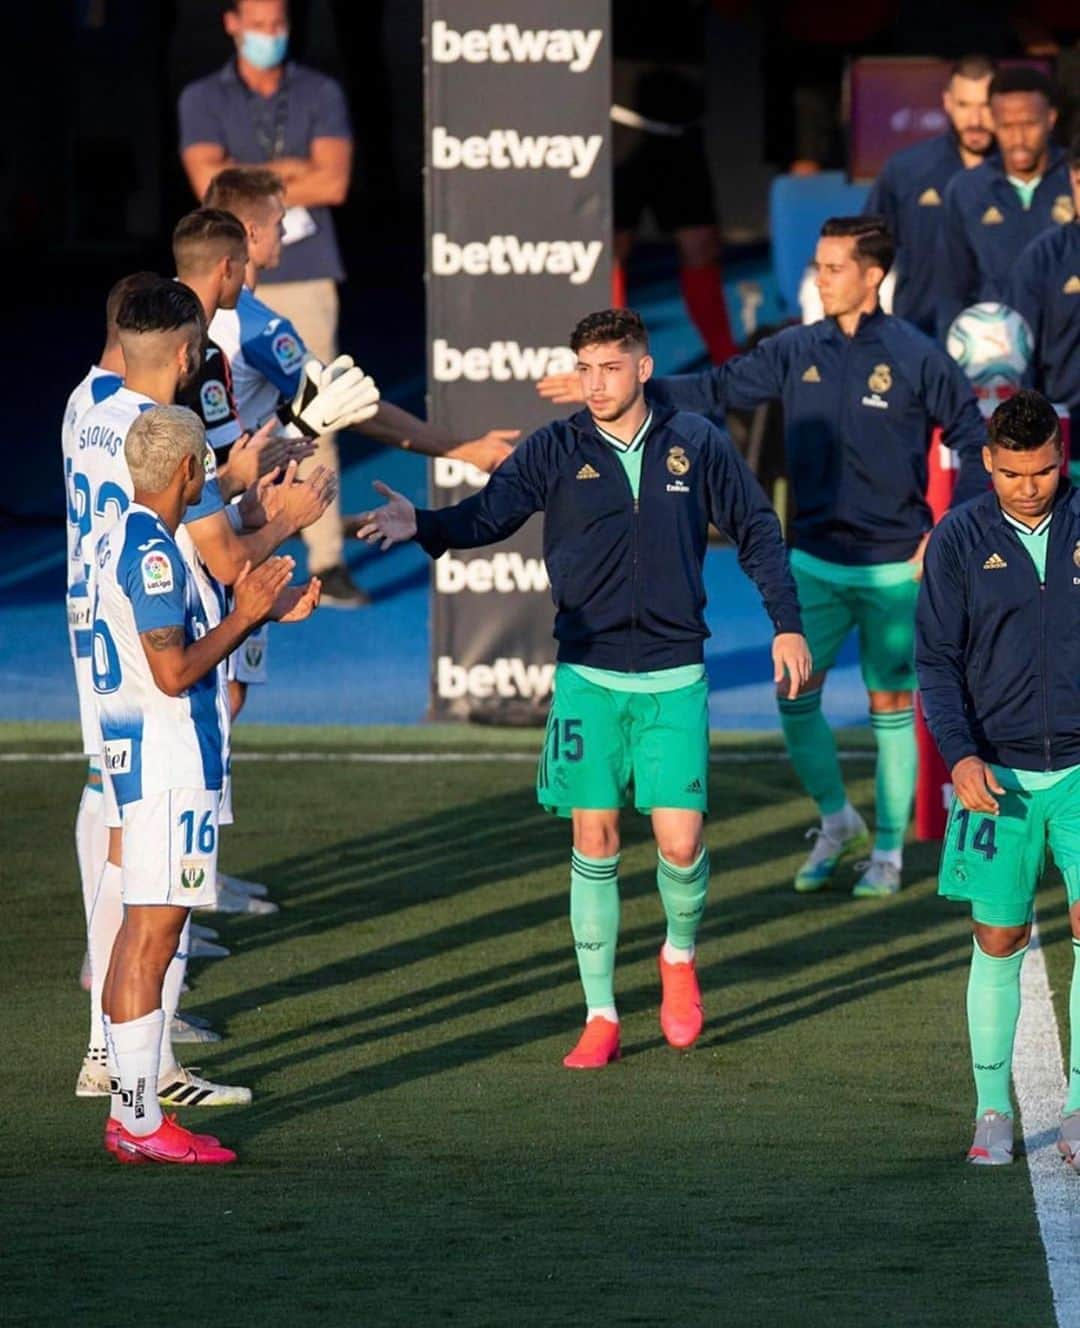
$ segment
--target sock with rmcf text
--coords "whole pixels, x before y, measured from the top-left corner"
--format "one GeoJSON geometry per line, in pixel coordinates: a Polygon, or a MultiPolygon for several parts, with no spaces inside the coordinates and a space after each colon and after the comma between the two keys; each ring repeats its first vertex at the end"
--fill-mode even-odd
{"type": "Polygon", "coordinates": [[[573,849],[571,863],[570,916],[578,967],[586,1002],[588,1020],[600,1015],[614,1022],[618,1019],[614,997],[614,966],[620,914],[618,879],[619,855],[603,858],[589,857],[573,849]]]}
{"type": "Polygon", "coordinates": [[[974,940],[967,992],[967,1016],[973,1072],[977,1094],[976,1118],[989,1110],[1012,1116],[1013,1108],[1010,1092],[1010,1080],[1014,1039],[1021,1006],[1020,974],[1027,947],[1008,957],[997,957],[986,954],[974,940]]]}

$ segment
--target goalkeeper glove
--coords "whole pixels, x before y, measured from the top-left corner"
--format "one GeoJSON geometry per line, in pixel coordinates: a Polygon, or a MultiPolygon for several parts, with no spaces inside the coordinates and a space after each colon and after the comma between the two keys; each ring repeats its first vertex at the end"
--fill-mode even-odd
{"type": "Polygon", "coordinates": [[[361,423],[375,414],[378,408],[379,393],[374,381],[350,361],[346,367],[342,362],[349,359],[344,356],[325,367],[314,356],[305,361],[301,371],[301,381],[297,393],[285,412],[287,422],[309,438],[361,423]]]}

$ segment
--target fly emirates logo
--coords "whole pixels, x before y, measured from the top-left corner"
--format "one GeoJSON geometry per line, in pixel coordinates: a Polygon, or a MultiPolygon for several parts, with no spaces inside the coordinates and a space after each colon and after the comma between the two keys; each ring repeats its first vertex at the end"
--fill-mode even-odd
{"type": "Polygon", "coordinates": [[[584,73],[590,69],[603,39],[603,29],[546,29],[521,28],[515,23],[494,23],[485,28],[458,30],[439,19],[432,24],[430,36],[431,58],[438,63],[534,63],[565,64],[572,73],[584,73]]]}
{"type": "Polygon", "coordinates": [[[432,237],[431,270],[434,275],[506,276],[543,275],[565,277],[575,286],[583,285],[590,280],[603,250],[603,241],[524,240],[514,235],[492,235],[487,240],[458,243],[450,240],[445,233],[435,232],[432,237]]]}

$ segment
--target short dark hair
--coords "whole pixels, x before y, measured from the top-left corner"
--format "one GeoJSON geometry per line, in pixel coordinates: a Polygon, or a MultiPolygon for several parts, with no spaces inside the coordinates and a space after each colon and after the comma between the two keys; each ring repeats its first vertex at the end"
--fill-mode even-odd
{"type": "Polygon", "coordinates": [[[117,321],[119,310],[126,296],[131,292],[147,288],[163,279],[157,274],[149,271],[141,271],[124,276],[114,284],[108,294],[106,304],[106,344],[115,344],[117,333],[117,321]]]}
{"type": "Polygon", "coordinates": [[[984,53],[970,53],[960,57],[952,64],[950,72],[950,80],[955,77],[971,79],[980,79],[994,76],[997,71],[996,61],[984,53]]]}
{"type": "Polygon", "coordinates": [[[280,177],[266,167],[227,167],[212,178],[203,200],[203,207],[226,211],[241,217],[253,207],[261,207],[267,200],[284,193],[284,184],[280,177]]]}
{"type": "Polygon", "coordinates": [[[175,331],[193,323],[205,328],[205,315],[199,299],[191,289],[182,282],[159,277],[151,284],[128,292],[118,307],[116,324],[120,332],[146,333],[175,331]]]}
{"type": "Polygon", "coordinates": [[[1017,93],[1041,93],[1051,105],[1055,102],[1055,88],[1053,82],[1042,70],[1026,65],[1016,65],[1001,69],[995,74],[989,89],[989,97],[1017,93]]]}
{"type": "Polygon", "coordinates": [[[211,268],[225,256],[240,250],[246,251],[247,233],[241,221],[230,212],[213,208],[200,208],[182,217],[174,229],[172,237],[172,250],[178,274],[182,276],[185,271],[204,271],[211,268]]]}
{"type": "Polygon", "coordinates": [[[886,273],[890,270],[895,256],[895,243],[884,216],[871,215],[834,217],[825,221],[820,232],[821,238],[853,238],[855,242],[855,256],[863,266],[872,265],[880,267],[886,273]]]}
{"type": "Polygon", "coordinates": [[[1012,451],[1034,451],[1051,442],[1061,449],[1061,436],[1060,423],[1055,409],[1045,397],[1034,390],[1023,389],[999,404],[991,415],[988,426],[988,439],[990,446],[999,446],[1012,451]]]}
{"type": "Polygon", "coordinates": [[[570,348],[576,353],[585,346],[612,343],[617,343],[621,349],[628,350],[633,346],[647,353],[649,347],[648,336],[643,320],[637,312],[629,309],[608,309],[590,314],[580,320],[574,328],[570,337],[570,348]]]}

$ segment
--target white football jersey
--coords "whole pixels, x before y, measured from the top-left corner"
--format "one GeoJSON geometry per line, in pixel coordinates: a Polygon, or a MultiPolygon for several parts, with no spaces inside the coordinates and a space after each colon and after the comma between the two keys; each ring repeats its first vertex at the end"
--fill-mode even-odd
{"type": "Polygon", "coordinates": [[[277,314],[246,287],[241,291],[235,310],[217,310],[209,328],[209,335],[228,358],[232,375],[232,388],[243,429],[253,432],[275,413],[282,400],[291,403],[300,387],[302,366],[310,354],[292,324],[277,314]]]}
{"type": "Polygon", "coordinates": [[[91,605],[86,582],[82,535],[89,532],[89,515],[92,505],[84,487],[75,481],[75,448],[78,424],[86,411],[113,394],[122,384],[121,377],[94,365],[68,398],[62,423],[61,438],[66,501],[67,563],[67,612],[69,645],[76,677],[80,721],[84,754],[97,752],[98,737],[91,676],[91,605]]]}
{"type": "MultiPolygon", "coordinates": [[[[72,485],[80,496],[81,509],[85,514],[80,519],[81,555],[88,595],[92,601],[93,593],[91,560],[99,543],[128,507],[134,492],[123,449],[128,430],[139,414],[158,403],[121,385],[110,396],[91,407],[77,422],[74,428],[72,485]]],[[[207,446],[205,461],[207,478],[199,503],[187,509],[183,520],[188,523],[222,510],[224,506],[216,479],[216,466],[212,450],[207,446]]],[[[92,713],[96,704],[90,679],[83,681],[77,672],[77,682],[80,687],[80,713],[85,709],[92,713]]],[[[91,755],[100,752],[99,740],[84,737],[85,750],[91,755]]]]}
{"type": "Polygon", "coordinates": [[[157,629],[181,627],[187,645],[206,634],[209,625],[194,580],[173,535],[153,510],[132,503],[102,539],[97,549],[94,578],[93,673],[102,738],[102,764],[121,807],[173,788],[220,790],[225,772],[224,739],[219,715],[217,669],[212,670],[179,697],[170,697],[156,687],[139,634],[157,629]]]}

